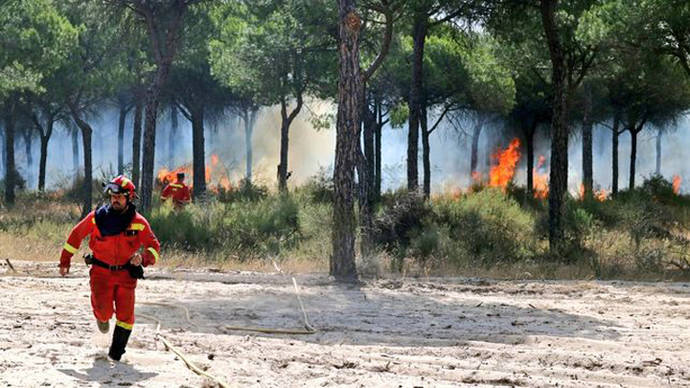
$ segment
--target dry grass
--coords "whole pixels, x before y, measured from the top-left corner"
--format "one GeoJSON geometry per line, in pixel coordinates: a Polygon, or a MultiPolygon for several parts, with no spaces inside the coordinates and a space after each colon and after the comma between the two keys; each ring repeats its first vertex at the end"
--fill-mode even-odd
{"type": "MultiPolygon", "coordinates": [[[[380,278],[458,276],[518,280],[571,279],[616,279],[657,281],[662,280],[690,280],[690,272],[674,270],[669,265],[657,265],[659,257],[667,260],[677,247],[673,242],[659,238],[645,238],[640,246],[634,245],[628,232],[620,228],[604,228],[597,225],[596,232],[584,238],[582,257],[569,264],[547,260],[545,241],[540,240],[534,249],[535,257],[511,262],[499,261],[490,266],[479,265],[471,257],[460,257],[462,252],[445,251],[447,255],[441,258],[430,256],[425,260],[404,257],[400,271],[394,271],[393,262],[400,260],[385,252],[378,252],[370,257],[358,258],[357,267],[363,278],[380,278]]],[[[273,260],[287,273],[324,273],[328,271],[331,246],[331,210],[329,206],[298,199],[300,237],[296,245],[280,248],[280,252],[249,256],[225,246],[214,249],[178,249],[176,244],[164,244],[160,261],[157,266],[175,268],[208,268],[221,271],[244,271],[275,272],[273,260]]],[[[79,218],[79,206],[48,197],[23,197],[15,208],[0,210],[0,259],[57,263],[66,237],[79,218]]],[[[86,241],[74,258],[76,263],[88,249],[86,241]]],[[[673,235],[687,236],[688,230],[680,225],[673,235]]]]}

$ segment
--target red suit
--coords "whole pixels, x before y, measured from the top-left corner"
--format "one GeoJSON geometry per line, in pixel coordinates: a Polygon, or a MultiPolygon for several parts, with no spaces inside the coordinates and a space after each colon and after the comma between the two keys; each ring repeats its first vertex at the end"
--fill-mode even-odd
{"type": "Polygon", "coordinates": [[[176,208],[180,208],[182,207],[191,201],[191,196],[190,192],[189,187],[182,182],[177,181],[177,182],[168,184],[162,191],[161,196],[162,202],[171,197],[176,208]]]}
{"type": "MultiPolygon", "coordinates": [[[[126,215],[114,214],[107,205],[90,213],[73,228],[61,252],[60,267],[69,267],[71,257],[79,248],[84,237],[90,236],[89,246],[95,258],[108,265],[119,266],[126,265],[140,247],[144,248],[142,254],[143,266],[153,265],[159,259],[160,245],[149,224],[145,218],[135,211],[131,205],[126,215]]],[[[136,279],[132,278],[127,270],[112,270],[101,266],[93,265],[90,270],[91,303],[96,320],[107,323],[115,311],[117,321],[116,325],[131,331],[134,320],[134,310],[136,279]]]]}

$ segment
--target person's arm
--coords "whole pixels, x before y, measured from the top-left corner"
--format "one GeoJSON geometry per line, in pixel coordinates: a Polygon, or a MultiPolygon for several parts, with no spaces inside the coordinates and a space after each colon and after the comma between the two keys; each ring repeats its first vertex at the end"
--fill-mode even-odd
{"type": "Polygon", "coordinates": [[[187,204],[191,202],[191,196],[189,187],[185,185],[183,189],[183,195],[182,202],[185,204],[187,204]]]}
{"type": "Polygon", "coordinates": [[[84,238],[88,235],[92,233],[95,223],[94,212],[92,211],[72,229],[67,240],[62,249],[61,254],[59,268],[60,266],[60,274],[63,276],[69,273],[70,264],[72,256],[77,252],[84,238]]]}
{"type": "Polygon", "coordinates": [[[163,189],[161,193],[161,201],[164,202],[170,197],[170,186],[168,183],[163,189]]]}
{"type": "Polygon", "coordinates": [[[142,263],[144,267],[155,264],[160,258],[160,243],[151,229],[148,221],[144,220],[143,222],[145,226],[142,232],[142,244],[144,248],[142,255],[142,263]]]}

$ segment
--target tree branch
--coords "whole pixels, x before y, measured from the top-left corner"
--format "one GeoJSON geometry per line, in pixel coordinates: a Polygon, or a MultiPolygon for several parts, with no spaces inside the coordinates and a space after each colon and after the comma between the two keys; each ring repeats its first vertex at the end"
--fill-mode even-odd
{"type": "Polygon", "coordinates": [[[386,8],[383,13],[386,21],[384,35],[382,39],[381,49],[375,60],[363,74],[362,79],[363,83],[366,83],[382,64],[389,51],[393,32],[393,23],[391,11],[388,6],[388,2],[384,0],[381,2],[386,8]]]}
{"type": "Polygon", "coordinates": [[[438,126],[444,117],[448,112],[450,110],[451,104],[445,106],[443,111],[442,113],[431,128],[428,131],[427,129],[427,134],[429,134],[430,135],[438,126]]]}

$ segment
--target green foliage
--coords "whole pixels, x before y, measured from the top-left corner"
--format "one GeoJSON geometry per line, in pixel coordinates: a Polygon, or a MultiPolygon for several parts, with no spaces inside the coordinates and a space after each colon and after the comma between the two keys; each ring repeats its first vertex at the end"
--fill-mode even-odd
{"type": "Polygon", "coordinates": [[[376,215],[374,222],[374,238],[376,243],[386,250],[394,254],[399,258],[403,258],[407,253],[412,238],[419,235],[423,228],[425,220],[431,215],[431,207],[419,193],[409,192],[402,190],[401,191],[384,195],[382,199],[382,207],[376,215]]]}
{"type": "Polygon", "coordinates": [[[283,249],[293,247],[301,239],[298,214],[299,210],[296,202],[290,196],[277,196],[253,203],[246,202],[232,204],[229,212],[230,216],[223,220],[223,228],[227,233],[224,245],[240,251],[245,251],[251,254],[277,254],[283,249]]]}
{"type": "Polygon", "coordinates": [[[398,104],[393,107],[390,113],[391,125],[394,128],[400,128],[405,125],[409,116],[409,106],[406,104],[398,104]]]}
{"type": "Polygon", "coordinates": [[[258,201],[267,198],[269,191],[268,187],[262,185],[258,185],[247,179],[241,179],[237,187],[232,187],[228,190],[221,187],[217,195],[218,201],[226,203],[244,201],[258,201]]]}
{"type": "Polygon", "coordinates": [[[432,256],[436,262],[445,262],[459,267],[477,265],[487,267],[532,258],[538,249],[534,231],[534,216],[520,207],[518,203],[498,190],[487,189],[476,193],[465,195],[457,199],[440,198],[430,203],[425,201],[421,196],[415,194],[397,193],[385,196],[382,209],[378,213],[375,223],[376,233],[376,242],[386,250],[400,258],[410,256],[419,260],[424,266],[432,256]]]}
{"type": "Polygon", "coordinates": [[[76,45],[78,33],[77,29],[71,25],[67,19],[59,13],[51,0],[23,0],[10,2],[4,6],[0,15],[0,98],[5,98],[11,91],[25,91],[40,92],[44,91],[40,84],[41,80],[64,63],[70,50],[76,45]]]}
{"type": "Polygon", "coordinates": [[[230,88],[238,95],[256,102],[260,105],[272,105],[291,98],[301,98],[302,94],[310,92],[324,96],[334,95],[332,73],[327,70],[334,68],[336,57],[328,48],[336,46],[333,37],[327,31],[328,26],[323,20],[336,20],[333,5],[320,0],[292,0],[278,3],[263,2],[249,5],[241,2],[231,2],[215,9],[212,17],[219,30],[219,38],[209,41],[211,73],[222,83],[230,88]]]}
{"type": "Polygon", "coordinates": [[[153,210],[149,220],[161,243],[192,251],[212,252],[217,250],[233,252],[241,261],[256,257],[279,254],[282,250],[294,247],[300,239],[299,210],[297,203],[291,198],[286,196],[275,196],[255,201],[239,201],[227,204],[212,201],[203,205],[191,205],[180,211],[176,211],[169,207],[161,207],[153,210]]]}
{"type": "Polygon", "coordinates": [[[305,185],[297,190],[305,192],[310,201],[317,203],[332,203],[334,198],[334,187],[332,170],[327,168],[321,167],[316,174],[309,179],[305,185]]]}
{"type": "Polygon", "coordinates": [[[521,208],[517,202],[496,189],[486,189],[477,193],[466,195],[457,200],[447,199],[441,199],[434,204],[435,221],[437,225],[448,227],[449,238],[448,245],[445,249],[448,260],[459,265],[468,263],[479,264],[489,267],[500,263],[505,263],[528,259],[535,255],[537,248],[537,242],[534,231],[535,219],[533,215],[521,208]],[[453,256],[454,251],[466,256],[453,256]]]}

